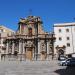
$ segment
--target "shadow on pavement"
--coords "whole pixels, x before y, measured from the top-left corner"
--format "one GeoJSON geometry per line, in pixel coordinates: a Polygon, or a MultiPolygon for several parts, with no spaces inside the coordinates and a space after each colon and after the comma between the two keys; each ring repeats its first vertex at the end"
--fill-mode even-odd
{"type": "Polygon", "coordinates": [[[54,72],[60,75],[75,75],[75,66],[70,66],[68,67],[64,68],[66,69],[59,69],[54,72]]]}

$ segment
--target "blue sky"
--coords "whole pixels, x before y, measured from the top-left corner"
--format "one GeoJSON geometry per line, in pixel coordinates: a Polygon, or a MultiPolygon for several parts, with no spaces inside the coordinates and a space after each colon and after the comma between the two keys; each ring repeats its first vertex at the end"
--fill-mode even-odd
{"type": "Polygon", "coordinates": [[[0,24],[5,25],[5,26],[10,28],[16,31],[18,26],[18,24],[17,24],[19,20],[19,18],[23,17],[21,18],[23,18],[28,16],[29,14],[29,10],[32,10],[31,14],[34,16],[40,16],[43,21],[43,26],[44,30],[49,32],[52,31],[52,27],[54,23],[58,23],[69,22],[74,22],[75,20],[74,21],[75,15],[75,0],[0,0],[0,24]]]}

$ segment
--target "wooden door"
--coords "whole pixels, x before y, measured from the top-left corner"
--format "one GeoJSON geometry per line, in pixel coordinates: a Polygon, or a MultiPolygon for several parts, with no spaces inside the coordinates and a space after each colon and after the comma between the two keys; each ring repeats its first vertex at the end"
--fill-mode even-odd
{"type": "Polygon", "coordinates": [[[41,60],[46,60],[46,53],[41,53],[41,60]]]}
{"type": "Polygon", "coordinates": [[[28,50],[27,48],[26,55],[26,59],[31,60],[32,60],[32,49],[30,47],[28,50]]]}

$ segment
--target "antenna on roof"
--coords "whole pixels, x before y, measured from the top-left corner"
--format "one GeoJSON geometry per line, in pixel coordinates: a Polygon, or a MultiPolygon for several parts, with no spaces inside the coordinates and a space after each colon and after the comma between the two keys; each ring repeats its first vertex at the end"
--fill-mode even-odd
{"type": "Polygon", "coordinates": [[[29,9],[29,16],[33,15],[32,14],[32,9],[29,9]]]}
{"type": "Polygon", "coordinates": [[[75,17],[73,19],[75,22],[75,17]]]}

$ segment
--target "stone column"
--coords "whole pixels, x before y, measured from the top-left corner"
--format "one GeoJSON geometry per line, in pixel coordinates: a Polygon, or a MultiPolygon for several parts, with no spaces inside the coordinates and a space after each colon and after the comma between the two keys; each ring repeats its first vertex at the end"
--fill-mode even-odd
{"type": "Polygon", "coordinates": [[[8,54],[9,48],[9,44],[7,40],[6,49],[6,54],[8,54]]]}
{"type": "Polygon", "coordinates": [[[1,60],[1,47],[0,49],[0,62],[1,60]]]}
{"type": "Polygon", "coordinates": [[[0,62],[1,60],[1,52],[0,54],[0,62]]]}
{"type": "Polygon", "coordinates": [[[17,54],[21,54],[21,51],[22,47],[21,49],[22,45],[21,40],[19,40],[19,53],[17,54]]]}
{"type": "Polygon", "coordinates": [[[40,53],[41,55],[40,51],[41,53],[40,49],[41,47],[40,46],[41,42],[40,44],[40,39],[38,39],[38,59],[40,59],[40,53]]]}
{"type": "Polygon", "coordinates": [[[49,41],[47,39],[47,54],[49,54],[49,41]]]}
{"type": "Polygon", "coordinates": [[[38,38],[38,53],[39,55],[41,51],[40,50],[40,40],[38,38]]]}
{"type": "Polygon", "coordinates": [[[14,49],[15,45],[14,40],[12,43],[12,54],[14,54],[14,51],[15,47],[14,49]]]}
{"type": "Polygon", "coordinates": [[[23,54],[25,54],[25,44],[23,40],[23,54]]]}

